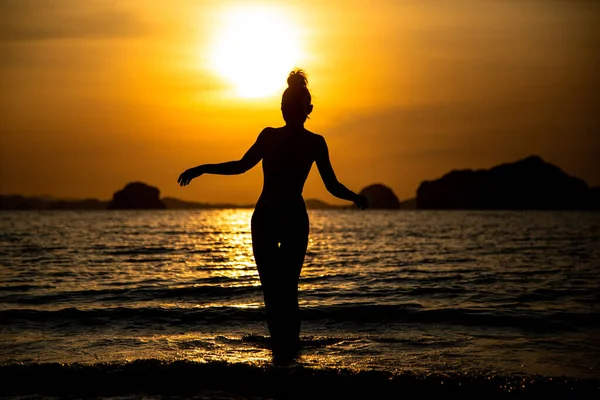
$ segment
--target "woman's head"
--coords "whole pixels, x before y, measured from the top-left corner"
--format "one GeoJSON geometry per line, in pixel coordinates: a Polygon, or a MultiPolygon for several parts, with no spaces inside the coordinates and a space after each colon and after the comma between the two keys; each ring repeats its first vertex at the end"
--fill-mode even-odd
{"type": "Polygon", "coordinates": [[[287,79],[288,87],[283,93],[282,98],[281,108],[284,120],[288,123],[304,123],[306,119],[313,109],[310,92],[307,88],[307,80],[306,73],[301,69],[294,69],[289,75],[287,79]]]}

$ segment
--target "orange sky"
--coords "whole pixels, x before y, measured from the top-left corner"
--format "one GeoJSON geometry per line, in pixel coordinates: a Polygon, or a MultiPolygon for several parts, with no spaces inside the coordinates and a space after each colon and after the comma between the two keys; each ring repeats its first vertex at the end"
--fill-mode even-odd
{"type": "MultiPolygon", "coordinates": [[[[241,158],[263,127],[283,125],[278,105],[290,62],[307,70],[315,107],[306,128],[324,135],[329,144],[333,165],[341,181],[354,191],[377,181],[391,186],[401,199],[412,198],[419,183],[458,168],[486,168],[535,153],[593,185],[600,185],[600,54],[600,2],[591,1],[525,0],[390,1],[169,1],[149,0],[114,1],[0,0],[0,193],[43,194],[73,198],[92,197],[107,199],[129,181],[140,180],[160,188],[163,195],[198,201],[253,203],[261,192],[261,167],[236,177],[205,176],[181,189],[175,179],[186,167],[241,158]],[[233,53],[224,48],[232,24],[252,32],[232,32],[248,40],[255,31],[241,16],[265,15],[274,19],[259,22],[268,29],[265,38],[287,38],[288,47],[246,49],[259,43],[251,42],[233,53]],[[240,76],[243,82],[282,85],[265,96],[253,98],[240,97],[240,76]],[[244,76],[263,62],[280,69],[249,80],[244,76]],[[238,55],[248,49],[263,55],[258,59],[238,55]],[[215,61],[223,51],[231,57],[217,66],[215,61]]],[[[305,197],[337,202],[325,190],[314,167],[305,189],[305,197]]]]}

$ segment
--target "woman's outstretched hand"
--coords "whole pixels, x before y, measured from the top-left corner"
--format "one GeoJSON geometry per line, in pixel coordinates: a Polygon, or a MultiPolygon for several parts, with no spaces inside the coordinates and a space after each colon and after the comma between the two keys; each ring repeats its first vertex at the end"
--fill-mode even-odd
{"type": "Polygon", "coordinates": [[[189,184],[193,179],[201,175],[202,175],[202,173],[199,168],[200,167],[196,167],[188,169],[181,174],[178,179],[178,184],[179,182],[180,186],[185,186],[189,184]]]}
{"type": "Polygon", "coordinates": [[[369,203],[367,197],[363,195],[357,195],[354,199],[353,201],[356,206],[357,207],[361,210],[364,210],[368,208],[369,207],[369,203]]]}

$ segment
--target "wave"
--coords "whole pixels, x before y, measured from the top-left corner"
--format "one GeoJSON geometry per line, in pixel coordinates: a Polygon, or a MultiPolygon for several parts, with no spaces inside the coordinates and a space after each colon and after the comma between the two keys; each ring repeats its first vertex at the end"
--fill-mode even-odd
{"type": "MultiPolygon", "coordinates": [[[[352,324],[356,325],[371,324],[406,323],[439,324],[490,327],[503,327],[534,331],[575,331],[587,328],[600,327],[600,312],[582,313],[552,312],[533,311],[516,313],[505,310],[497,311],[451,308],[439,309],[424,309],[417,303],[406,303],[402,305],[335,305],[300,308],[302,321],[312,321],[320,323],[352,324]]],[[[264,308],[250,308],[222,306],[202,308],[162,308],[158,307],[136,308],[119,307],[115,308],[91,309],[66,308],[55,311],[24,309],[12,309],[0,311],[0,324],[38,323],[63,325],[67,323],[72,324],[97,325],[118,323],[132,326],[155,324],[174,326],[192,325],[202,323],[226,325],[247,322],[259,322],[265,319],[264,308]]]]}
{"type": "Polygon", "coordinates": [[[178,249],[171,247],[158,246],[154,247],[150,246],[137,247],[127,246],[115,246],[110,250],[102,252],[107,255],[116,256],[139,255],[171,254],[178,251],[178,249]]]}
{"type": "MultiPolygon", "coordinates": [[[[231,286],[233,279],[216,277],[201,280],[204,284],[176,287],[125,287],[105,289],[67,291],[44,293],[37,293],[37,289],[53,289],[53,286],[17,285],[0,288],[0,302],[13,304],[30,305],[39,305],[63,303],[90,303],[99,301],[120,303],[150,301],[158,299],[171,300],[197,300],[232,298],[262,294],[261,286],[252,284],[250,279],[243,280],[236,278],[238,286],[231,286]],[[242,281],[246,285],[239,285],[242,281]]],[[[454,297],[469,293],[465,288],[455,287],[426,286],[401,290],[388,287],[367,287],[351,291],[341,291],[336,288],[331,289],[327,287],[317,290],[304,290],[303,295],[308,297],[329,298],[346,298],[353,299],[395,297],[399,295],[410,296],[433,296],[454,297]]],[[[323,277],[318,277],[307,280],[301,280],[301,285],[321,279],[331,279],[323,277]]]]}
{"type": "MultiPolygon", "coordinates": [[[[101,301],[128,302],[148,301],[158,299],[198,299],[232,297],[261,293],[261,286],[233,286],[200,285],[193,286],[170,288],[127,288],[71,291],[36,295],[12,294],[0,296],[0,301],[5,303],[39,305],[44,304],[66,302],[83,302],[88,301],[92,302],[101,301]]],[[[13,287],[12,291],[24,291],[29,288],[13,287]]]]}
{"type": "Polygon", "coordinates": [[[569,289],[551,289],[539,288],[541,289],[536,289],[529,293],[521,294],[513,299],[518,302],[529,303],[539,301],[550,301],[567,298],[577,298],[580,300],[584,300],[590,297],[594,297],[597,299],[599,296],[597,292],[595,294],[592,290],[571,288],[569,289]]]}
{"type": "Polygon", "coordinates": [[[33,394],[46,394],[79,398],[85,397],[129,395],[135,394],[154,395],[167,395],[171,398],[204,398],[209,397],[234,398],[238,396],[262,398],[319,399],[342,398],[395,398],[406,397],[479,399],[487,397],[498,398],[597,398],[600,394],[600,380],[594,379],[556,378],[531,375],[503,375],[485,371],[478,373],[418,373],[407,371],[394,374],[386,371],[366,370],[361,371],[326,368],[315,369],[296,364],[285,366],[218,362],[200,363],[182,360],[172,361],[147,359],[124,363],[78,364],[10,364],[0,365],[0,375],[3,379],[0,395],[11,396],[33,394]]]}
{"type": "Polygon", "coordinates": [[[38,285],[22,284],[20,285],[6,285],[0,286],[0,292],[6,291],[9,292],[24,292],[33,290],[44,289],[54,289],[57,287],[53,285],[38,285]]]}

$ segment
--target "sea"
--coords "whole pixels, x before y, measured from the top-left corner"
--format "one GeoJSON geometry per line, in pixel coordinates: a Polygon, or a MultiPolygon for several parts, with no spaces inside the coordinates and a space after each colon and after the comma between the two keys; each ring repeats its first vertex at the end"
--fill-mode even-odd
{"type": "Polygon", "coordinates": [[[62,397],[134,398],[143,392],[146,398],[280,398],[384,397],[383,393],[442,394],[454,393],[460,397],[556,395],[562,398],[600,398],[600,286],[600,212],[509,211],[454,211],[310,210],[310,239],[299,285],[302,325],[300,357],[290,365],[276,366],[271,357],[260,283],[253,258],[250,225],[252,209],[103,211],[0,211],[0,363],[1,397],[28,398],[62,397]]]}

